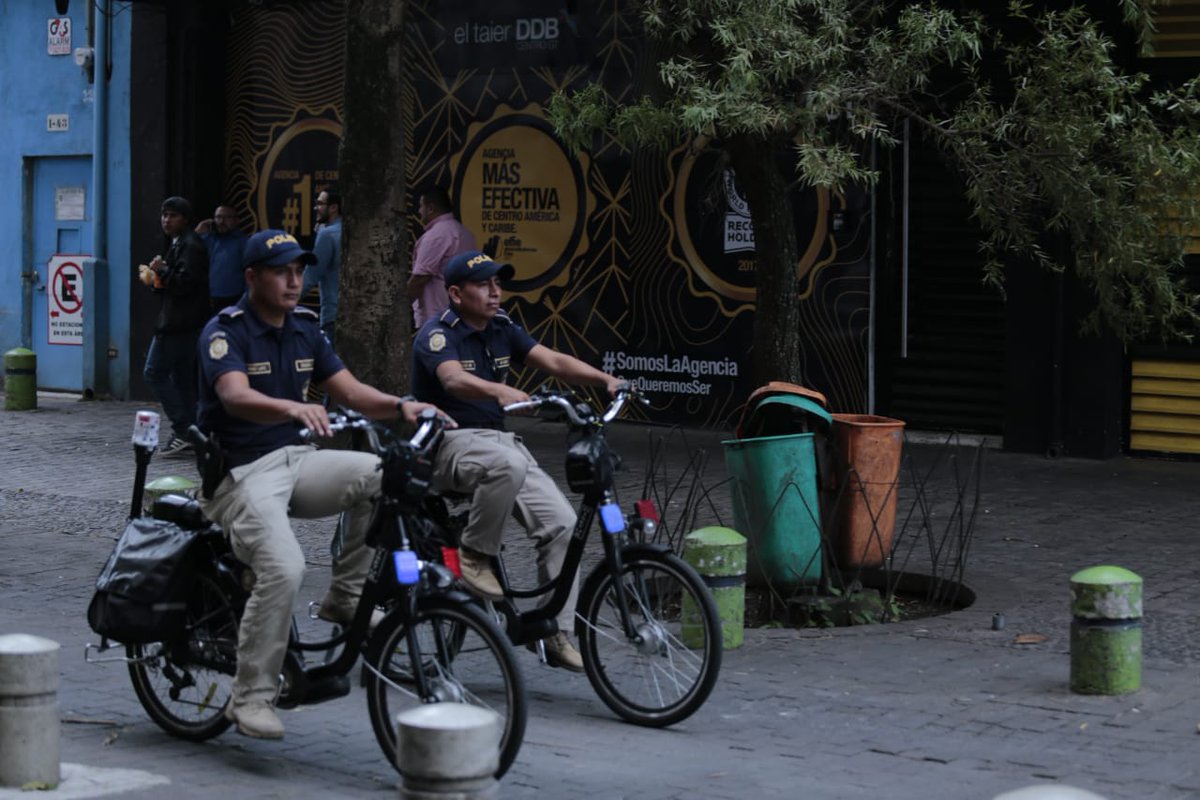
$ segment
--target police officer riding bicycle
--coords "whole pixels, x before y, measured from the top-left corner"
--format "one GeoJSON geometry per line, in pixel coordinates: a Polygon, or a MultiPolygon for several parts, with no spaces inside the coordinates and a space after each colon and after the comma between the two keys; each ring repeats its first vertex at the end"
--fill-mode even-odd
{"type": "Polygon", "coordinates": [[[305,266],[316,259],[290,235],[276,229],[254,234],[246,243],[243,262],[247,293],[208,322],[200,338],[201,381],[198,424],[213,444],[201,455],[205,515],[227,531],[235,555],[252,569],[256,579],[239,628],[236,677],[226,715],[244,735],[269,739],[281,738],[285,729],[272,707],[288,642],[293,608],[305,571],[305,558],[287,517],[316,518],[354,510],[342,551],[334,562],[332,584],[319,606],[319,618],[346,625],[352,618],[372,556],[364,542],[372,501],[380,486],[379,458],[373,454],[341,450],[319,450],[300,439],[301,427],[325,437],[331,433],[326,408],[305,400],[311,383],[337,402],[378,420],[401,416],[411,423],[428,404],[384,393],[357,380],[346,368],[320,330],[315,313],[298,306],[305,266]]]}
{"type": "MultiPolygon", "coordinates": [[[[513,277],[513,266],[499,263],[480,251],[469,251],[453,258],[442,273],[451,307],[422,326],[414,341],[412,384],[415,396],[446,409],[462,428],[447,433],[434,461],[433,488],[473,494],[468,520],[461,537],[460,562],[464,583],[477,594],[490,599],[502,598],[502,590],[488,560],[499,553],[506,519],[513,514],[536,544],[539,580],[543,585],[559,575],[576,520],[575,511],[550,476],[543,471],[517,435],[504,430],[503,406],[530,399],[526,393],[505,383],[512,361],[535,367],[570,384],[603,386],[613,395],[623,381],[572,357],[540,344],[500,309],[501,281],[513,277]]],[[[573,625],[579,577],[557,621],[560,632],[544,640],[547,662],[554,666],[582,672],[583,660],[569,637],[573,625]]]]}

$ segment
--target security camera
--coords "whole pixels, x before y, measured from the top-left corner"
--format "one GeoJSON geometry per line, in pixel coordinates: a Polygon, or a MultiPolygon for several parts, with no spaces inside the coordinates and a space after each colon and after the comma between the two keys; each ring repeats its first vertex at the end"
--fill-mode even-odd
{"type": "Polygon", "coordinates": [[[94,48],[86,46],[74,48],[74,60],[77,65],[85,70],[91,70],[94,60],[94,48]]]}

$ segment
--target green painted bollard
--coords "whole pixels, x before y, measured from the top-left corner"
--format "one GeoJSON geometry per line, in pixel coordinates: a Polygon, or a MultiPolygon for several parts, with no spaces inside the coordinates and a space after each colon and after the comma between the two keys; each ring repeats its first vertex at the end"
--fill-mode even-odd
{"type": "MultiPolygon", "coordinates": [[[[747,550],[746,538],[732,529],[723,527],[705,527],[685,536],[683,557],[700,575],[710,589],[719,613],[722,627],[722,640],[724,649],[733,649],[743,645],[745,594],[745,581],[747,550]]],[[[685,595],[682,606],[682,640],[686,647],[701,647],[704,642],[703,624],[698,608],[685,595]]]]}
{"type": "Polygon", "coordinates": [[[36,352],[26,348],[14,348],[4,353],[5,379],[5,410],[28,410],[35,409],[37,404],[36,385],[36,352]]]}
{"type": "Polygon", "coordinates": [[[148,513],[152,509],[155,501],[167,493],[182,494],[194,497],[196,486],[195,482],[187,478],[179,476],[163,476],[148,482],[145,486],[144,504],[148,513]]]}
{"type": "Polygon", "coordinates": [[[1142,618],[1142,578],[1129,570],[1114,566],[1096,566],[1076,572],[1070,579],[1072,618],[1070,642],[1071,650],[1070,688],[1075,693],[1112,695],[1130,693],[1138,690],[1141,684],[1142,618]]]}

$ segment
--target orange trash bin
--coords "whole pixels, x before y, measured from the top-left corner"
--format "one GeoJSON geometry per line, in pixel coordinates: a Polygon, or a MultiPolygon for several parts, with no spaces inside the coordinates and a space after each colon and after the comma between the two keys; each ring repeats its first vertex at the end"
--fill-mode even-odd
{"type": "Polygon", "coordinates": [[[847,482],[841,494],[837,520],[837,534],[833,543],[834,557],[840,569],[881,566],[891,555],[895,523],[898,480],[905,423],[900,420],[874,415],[833,413],[833,430],[847,482]]]}

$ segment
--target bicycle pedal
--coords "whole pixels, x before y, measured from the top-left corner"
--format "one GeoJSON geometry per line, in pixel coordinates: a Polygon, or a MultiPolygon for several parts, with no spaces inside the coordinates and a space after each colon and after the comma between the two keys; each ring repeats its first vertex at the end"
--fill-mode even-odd
{"type": "Polygon", "coordinates": [[[309,619],[314,621],[320,619],[318,614],[320,607],[320,601],[309,601],[307,608],[307,614],[309,619]]]}
{"type": "Polygon", "coordinates": [[[348,676],[338,675],[309,683],[307,695],[302,702],[309,704],[313,704],[346,696],[351,690],[351,682],[348,676]]]}
{"type": "Polygon", "coordinates": [[[526,648],[532,652],[536,653],[539,661],[543,665],[549,665],[544,639],[539,639],[526,644],[526,648]]]}

